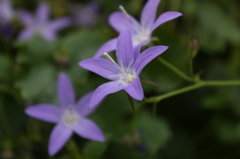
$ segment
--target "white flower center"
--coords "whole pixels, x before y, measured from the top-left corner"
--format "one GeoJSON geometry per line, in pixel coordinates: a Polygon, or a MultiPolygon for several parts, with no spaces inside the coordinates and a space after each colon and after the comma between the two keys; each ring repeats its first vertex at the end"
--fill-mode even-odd
{"type": "Polygon", "coordinates": [[[75,110],[74,111],[72,107],[67,108],[69,109],[64,110],[63,117],[63,122],[68,125],[71,126],[73,126],[81,117],[75,110]]]}
{"type": "Polygon", "coordinates": [[[149,37],[150,31],[148,29],[142,28],[140,32],[137,34],[133,35],[132,39],[133,41],[133,46],[136,46],[142,42],[149,39],[149,37]]]}
{"type": "MultiPolygon", "coordinates": [[[[119,74],[108,76],[111,77],[119,77],[119,80],[116,86],[118,86],[120,82],[121,83],[123,82],[125,84],[130,83],[136,78],[136,74],[135,71],[131,69],[131,66],[134,60],[133,58],[132,60],[127,68],[124,68],[122,64],[123,63],[120,63],[120,67],[121,73],[119,74]]],[[[104,54],[107,58],[109,60],[113,63],[119,66],[106,52],[104,54]]]]}

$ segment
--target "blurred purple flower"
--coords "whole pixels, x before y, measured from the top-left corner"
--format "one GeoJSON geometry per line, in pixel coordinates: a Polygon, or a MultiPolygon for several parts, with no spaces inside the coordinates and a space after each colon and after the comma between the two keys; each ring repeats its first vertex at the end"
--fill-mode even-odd
{"type": "Polygon", "coordinates": [[[71,7],[71,11],[73,15],[73,20],[76,25],[83,27],[91,27],[95,25],[98,19],[98,14],[100,7],[99,3],[95,2],[90,2],[83,6],[79,6],[73,5],[71,7]]]}
{"type": "Polygon", "coordinates": [[[143,90],[138,76],[142,70],[149,62],[169,48],[166,46],[157,46],[149,48],[140,54],[140,46],[134,50],[132,43],[131,31],[125,30],[121,32],[119,37],[117,41],[117,47],[116,51],[117,53],[117,57],[118,65],[107,53],[103,53],[105,54],[109,60],[100,58],[93,58],[82,61],[78,64],[82,67],[108,79],[113,81],[104,84],[98,87],[93,94],[90,103],[89,107],[92,108],[99,102],[107,95],[118,91],[123,89],[133,98],[137,100],[142,100],[144,95],[143,94],[143,90]]]}
{"type": "Polygon", "coordinates": [[[37,34],[41,36],[46,40],[50,41],[55,40],[57,36],[56,33],[58,31],[70,25],[70,19],[68,18],[61,18],[51,21],[49,19],[49,11],[50,13],[49,7],[47,3],[42,2],[39,5],[36,12],[36,16],[32,16],[29,12],[24,11],[20,11],[19,15],[22,22],[26,27],[20,34],[18,38],[21,40],[25,40],[37,34]]]}
{"type": "MultiPolygon", "coordinates": [[[[182,15],[181,13],[173,11],[169,11],[162,14],[155,21],[158,4],[160,3],[160,0],[148,0],[148,1],[142,10],[140,23],[133,17],[126,12],[124,8],[121,5],[120,8],[123,12],[116,12],[112,13],[109,17],[109,22],[112,27],[117,31],[120,33],[122,31],[126,29],[128,29],[131,31],[132,37],[133,46],[135,47],[138,45],[144,45],[148,44],[151,39],[152,33],[158,26],[166,22],[176,18],[182,15]]],[[[104,52],[107,52],[112,51],[116,49],[117,39],[118,38],[115,38],[108,41],[104,44],[101,47],[96,53],[94,57],[98,57],[102,56],[104,52]]]]}
{"type": "Polygon", "coordinates": [[[85,117],[94,111],[88,108],[89,103],[93,92],[91,92],[82,97],[76,104],[75,101],[75,94],[72,86],[67,76],[63,72],[59,76],[57,85],[58,89],[58,96],[59,102],[61,106],[60,107],[50,104],[40,104],[29,107],[25,111],[28,115],[38,119],[53,123],[57,123],[52,132],[50,137],[48,151],[51,156],[57,153],[64,145],[74,132],[80,136],[92,140],[101,141],[101,142],[105,141],[104,135],[97,125],[85,117]]]}
{"type": "Polygon", "coordinates": [[[8,39],[12,36],[13,28],[11,24],[12,19],[15,17],[15,12],[12,8],[11,1],[9,0],[0,0],[0,33],[4,35],[4,37],[8,39]]]}
{"type": "Polygon", "coordinates": [[[0,26],[2,26],[6,24],[9,24],[11,20],[12,20],[15,15],[15,13],[13,9],[12,10],[11,1],[9,0],[0,0],[0,26]]]}

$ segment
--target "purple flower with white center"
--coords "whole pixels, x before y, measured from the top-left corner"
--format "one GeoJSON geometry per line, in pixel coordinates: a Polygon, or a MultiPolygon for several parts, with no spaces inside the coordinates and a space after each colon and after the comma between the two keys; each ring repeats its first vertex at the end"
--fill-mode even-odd
{"type": "Polygon", "coordinates": [[[36,12],[36,15],[34,16],[29,13],[25,11],[20,11],[19,15],[22,22],[26,27],[25,28],[20,34],[18,38],[21,40],[25,40],[30,38],[35,35],[39,35],[43,38],[48,41],[52,41],[56,39],[57,37],[56,32],[70,25],[70,19],[68,18],[61,18],[51,21],[49,19],[49,11],[50,13],[49,7],[47,3],[42,2],[39,5],[36,12]]]}
{"type": "Polygon", "coordinates": [[[89,107],[92,108],[107,95],[118,91],[123,89],[133,98],[137,100],[142,100],[144,95],[142,87],[140,82],[139,75],[142,70],[149,62],[169,48],[166,46],[157,46],[149,48],[140,54],[140,47],[134,49],[132,43],[132,39],[130,30],[125,30],[121,32],[119,37],[117,41],[117,47],[116,51],[118,64],[106,53],[103,54],[109,59],[97,58],[93,58],[84,60],[79,63],[80,66],[97,74],[112,81],[104,84],[100,86],[95,90],[91,99],[89,107]]]}
{"type": "MultiPolygon", "coordinates": [[[[120,33],[122,31],[126,29],[130,30],[132,34],[132,42],[134,47],[135,47],[139,45],[145,45],[149,43],[151,39],[152,35],[152,33],[157,27],[166,22],[176,18],[182,15],[181,13],[173,11],[169,11],[162,14],[155,20],[156,16],[157,7],[160,2],[160,0],[148,0],[148,1],[144,7],[142,12],[141,14],[141,18],[140,23],[133,17],[127,13],[123,7],[121,6],[119,7],[122,12],[116,12],[112,13],[109,17],[109,22],[112,27],[117,31],[120,33]]],[[[118,38],[115,38],[108,41],[100,47],[100,48],[96,53],[94,57],[98,57],[102,56],[104,52],[107,52],[112,51],[116,49],[117,39],[118,38]]]]}
{"type": "Polygon", "coordinates": [[[85,95],[75,104],[75,94],[72,86],[67,76],[63,72],[59,76],[57,85],[58,89],[58,96],[59,102],[61,106],[60,107],[50,104],[40,104],[29,107],[25,111],[28,115],[41,120],[53,123],[57,123],[52,132],[50,137],[48,151],[51,156],[57,153],[61,149],[75,131],[79,136],[88,139],[103,142],[105,138],[102,132],[96,124],[92,121],[85,117],[90,114],[94,110],[90,110],[88,106],[93,92],[91,92],[85,95]]]}
{"type": "Polygon", "coordinates": [[[12,20],[15,15],[15,13],[13,9],[12,10],[11,1],[9,0],[0,0],[0,26],[4,26],[5,24],[9,24],[11,20],[12,20]]]}

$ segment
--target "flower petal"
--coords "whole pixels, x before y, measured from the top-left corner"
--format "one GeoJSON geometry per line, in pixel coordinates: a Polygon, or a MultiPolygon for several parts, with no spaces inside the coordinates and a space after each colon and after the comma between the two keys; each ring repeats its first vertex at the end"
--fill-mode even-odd
{"type": "Polygon", "coordinates": [[[143,68],[151,61],[156,57],[168,49],[168,47],[166,46],[157,46],[149,48],[141,53],[137,58],[135,62],[135,69],[137,74],[139,75],[143,68]]]}
{"type": "Polygon", "coordinates": [[[118,81],[112,81],[101,85],[95,90],[93,94],[89,105],[90,109],[97,105],[98,103],[102,101],[105,96],[109,94],[114,93],[124,88],[125,86],[121,84],[118,85],[118,81]]]}
{"type": "Polygon", "coordinates": [[[81,98],[79,100],[76,105],[76,111],[82,116],[87,116],[92,113],[95,109],[96,108],[98,107],[100,103],[99,102],[97,106],[93,106],[95,107],[93,109],[89,109],[89,105],[91,98],[93,94],[93,91],[92,91],[88,93],[81,98]]]}
{"type": "Polygon", "coordinates": [[[88,139],[102,142],[105,141],[105,138],[101,130],[100,129],[95,123],[88,119],[82,119],[77,123],[76,124],[74,128],[73,127],[74,132],[78,134],[80,136],[84,138],[87,138],[88,139]]]}
{"type": "Polygon", "coordinates": [[[18,34],[18,39],[21,40],[26,40],[33,36],[34,35],[34,31],[32,29],[28,28],[27,28],[20,32],[19,36],[18,34]]]}
{"type": "Polygon", "coordinates": [[[112,39],[103,44],[97,52],[95,53],[94,58],[101,57],[102,56],[104,52],[108,52],[112,51],[116,49],[117,39],[118,38],[113,38],[115,39],[112,39]]]}
{"type": "Polygon", "coordinates": [[[129,30],[125,30],[121,32],[118,38],[116,51],[117,61],[118,59],[118,64],[122,65],[127,68],[134,58],[134,52],[132,43],[132,39],[131,32],[129,30]]]}
{"type": "Polygon", "coordinates": [[[143,92],[143,87],[142,89],[141,83],[139,77],[135,78],[132,82],[127,85],[128,86],[123,89],[133,98],[137,100],[143,100],[144,95],[143,92]]]}
{"type": "Polygon", "coordinates": [[[61,18],[57,19],[53,21],[49,24],[49,28],[54,31],[57,31],[66,27],[70,25],[70,23],[71,23],[69,18],[61,18]]]}
{"type": "Polygon", "coordinates": [[[157,27],[166,22],[174,19],[180,16],[182,16],[182,13],[173,11],[168,11],[170,12],[166,12],[162,14],[161,14],[155,22],[152,28],[152,31],[156,29],[157,27]]]}
{"type": "Polygon", "coordinates": [[[58,152],[65,144],[69,139],[71,136],[73,132],[70,128],[63,124],[57,124],[54,128],[52,132],[51,131],[51,136],[50,136],[48,149],[50,157],[51,156],[52,156],[58,152]]]}
{"type": "Polygon", "coordinates": [[[110,25],[117,31],[120,33],[122,31],[128,29],[134,34],[138,33],[139,32],[141,27],[139,23],[137,22],[135,18],[129,15],[129,18],[128,18],[121,12],[116,12],[112,13],[109,17],[109,21],[108,19],[110,25]]]}
{"type": "Polygon", "coordinates": [[[49,104],[39,104],[37,105],[31,106],[26,109],[25,108],[25,113],[30,116],[41,120],[53,123],[57,123],[61,118],[61,114],[62,114],[61,110],[57,106],[49,104]]]}
{"type": "Polygon", "coordinates": [[[38,23],[42,24],[46,23],[49,17],[49,7],[47,3],[43,2],[41,2],[38,7],[37,9],[36,18],[38,22],[38,23]]]}
{"type": "Polygon", "coordinates": [[[160,2],[160,0],[148,0],[143,9],[141,16],[141,23],[145,28],[149,28],[149,29],[153,26],[155,19],[158,5],[160,2]]]}
{"type": "Polygon", "coordinates": [[[59,101],[61,106],[65,108],[66,108],[71,105],[74,105],[75,103],[75,95],[74,90],[70,81],[66,74],[62,73],[61,73],[58,78],[57,88],[58,94],[58,99],[59,101]]]}
{"type": "Polygon", "coordinates": [[[134,59],[135,61],[140,54],[141,48],[144,44],[143,42],[138,45],[134,47],[134,59]]]}
{"type": "Polygon", "coordinates": [[[103,77],[111,80],[115,80],[119,78],[118,76],[113,76],[121,73],[120,70],[119,66],[110,61],[106,59],[100,58],[92,58],[84,60],[79,63],[80,66],[97,74],[103,77]]]}
{"type": "Polygon", "coordinates": [[[43,39],[45,39],[47,41],[54,41],[57,37],[56,33],[54,32],[56,31],[53,31],[47,28],[48,29],[43,30],[41,34],[43,39]]]}
{"type": "Polygon", "coordinates": [[[18,15],[20,19],[23,24],[28,26],[33,24],[33,18],[31,14],[25,11],[20,11],[19,10],[18,15]]]}

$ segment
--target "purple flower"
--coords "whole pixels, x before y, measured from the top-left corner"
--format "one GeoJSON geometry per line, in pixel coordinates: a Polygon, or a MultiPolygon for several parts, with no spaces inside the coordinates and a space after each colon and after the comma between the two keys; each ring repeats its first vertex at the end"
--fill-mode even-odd
{"type": "Polygon", "coordinates": [[[104,84],[100,86],[95,90],[91,99],[89,107],[91,108],[95,106],[99,102],[107,95],[118,91],[123,89],[133,98],[137,100],[142,100],[144,95],[143,96],[143,91],[138,74],[139,75],[142,70],[149,62],[162,53],[169,47],[165,46],[158,46],[152,47],[146,50],[140,54],[140,46],[134,50],[132,43],[131,31],[125,30],[121,32],[119,37],[117,41],[117,47],[116,51],[118,64],[106,53],[105,54],[109,60],[101,58],[93,58],[82,61],[79,64],[80,66],[108,79],[113,81],[104,84]]]}
{"type": "Polygon", "coordinates": [[[79,6],[73,5],[69,7],[71,7],[71,11],[73,15],[73,20],[78,26],[85,27],[91,27],[95,25],[98,19],[98,14],[100,7],[99,3],[95,2],[90,2],[83,6],[79,6]]]}
{"type": "Polygon", "coordinates": [[[12,19],[15,15],[15,13],[12,8],[11,3],[11,1],[9,0],[0,0],[0,26],[2,26],[6,24],[9,24],[12,19]]]}
{"type": "MultiPolygon", "coordinates": [[[[130,29],[132,36],[132,41],[134,48],[138,45],[144,45],[148,44],[151,39],[152,33],[158,26],[166,22],[176,18],[182,15],[181,13],[173,11],[166,12],[161,15],[155,20],[157,8],[160,1],[161,0],[148,0],[148,1],[144,7],[142,12],[141,14],[141,18],[140,23],[133,17],[126,12],[124,8],[121,5],[120,8],[123,12],[115,12],[110,15],[109,20],[110,25],[117,31],[120,32],[126,29],[130,29]]],[[[100,48],[95,55],[95,57],[99,57],[103,55],[104,52],[107,52],[112,51],[116,49],[117,40],[116,38],[108,41],[104,44],[100,48]]]]}
{"type": "Polygon", "coordinates": [[[73,88],[68,78],[65,74],[61,73],[59,76],[57,85],[58,89],[58,96],[59,102],[61,106],[60,107],[50,104],[40,104],[32,106],[26,109],[25,112],[29,115],[35,118],[49,122],[53,123],[57,123],[52,132],[50,137],[48,151],[51,156],[57,153],[64,145],[74,132],[80,136],[92,140],[101,141],[101,142],[105,141],[104,135],[96,124],[90,120],[85,117],[90,114],[94,110],[89,110],[88,106],[92,95],[92,91],[84,96],[75,104],[75,96],[73,88]]]}
{"type": "Polygon", "coordinates": [[[39,5],[36,12],[36,16],[32,16],[31,14],[25,11],[22,11],[18,14],[20,14],[20,18],[22,22],[26,27],[20,34],[18,38],[21,40],[25,40],[28,39],[33,36],[38,34],[39,35],[46,40],[50,41],[55,40],[57,36],[56,33],[57,31],[70,25],[70,19],[68,18],[61,18],[51,21],[49,19],[49,11],[50,13],[49,7],[47,3],[42,2],[39,5]]]}

